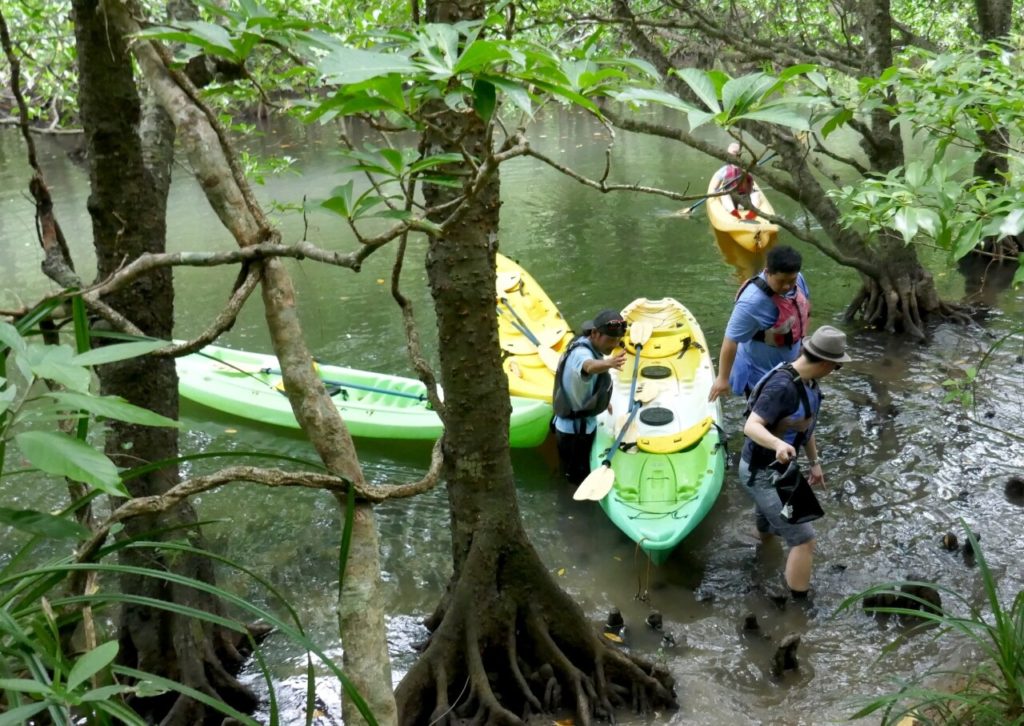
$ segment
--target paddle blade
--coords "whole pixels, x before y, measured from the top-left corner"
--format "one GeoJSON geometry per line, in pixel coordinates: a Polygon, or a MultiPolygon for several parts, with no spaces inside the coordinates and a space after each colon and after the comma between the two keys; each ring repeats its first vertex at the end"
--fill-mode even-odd
{"type": "Polygon", "coordinates": [[[566,328],[546,328],[541,330],[537,335],[538,339],[542,346],[553,348],[560,342],[566,333],[566,328]]]}
{"type": "Polygon", "coordinates": [[[634,396],[634,400],[644,404],[648,403],[654,399],[660,392],[660,386],[654,383],[642,382],[638,386],[634,396]]]}
{"type": "Polygon", "coordinates": [[[540,346],[536,349],[541,360],[547,368],[553,372],[557,371],[560,356],[558,353],[549,347],[540,346]]]}
{"type": "Polygon", "coordinates": [[[608,494],[614,485],[615,475],[609,462],[605,462],[589,474],[578,487],[573,496],[574,500],[591,500],[598,501],[608,494]]]}
{"type": "Polygon", "coordinates": [[[649,340],[653,332],[653,327],[649,322],[640,320],[632,323],[630,329],[630,340],[634,346],[642,346],[649,340]]]}
{"type": "Polygon", "coordinates": [[[512,271],[510,272],[499,272],[496,276],[496,296],[500,298],[510,292],[514,291],[521,284],[521,273],[512,271]]]}

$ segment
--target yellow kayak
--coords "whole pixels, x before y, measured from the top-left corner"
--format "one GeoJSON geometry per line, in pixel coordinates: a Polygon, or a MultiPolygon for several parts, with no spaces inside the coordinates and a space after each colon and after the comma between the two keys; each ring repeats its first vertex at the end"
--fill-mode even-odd
{"type": "MultiPolygon", "coordinates": [[[[755,252],[768,249],[777,242],[778,226],[759,216],[749,220],[735,217],[723,206],[722,199],[728,197],[724,195],[716,197],[708,197],[706,205],[707,214],[713,230],[720,244],[732,242],[751,252],[755,252]]],[[[774,208],[755,180],[751,199],[759,209],[774,216],[774,208]]],[[[708,195],[715,194],[719,189],[719,185],[726,167],[722,167],[712,177],[708,187],[708,195]]]]}
{"type": "Polygon", "coordinates": [[[571,328],[546,294],[529,274],[514,261],[498,253],[497,260],[496,306],[497,310],[499,341],[503,354],[503,368],[507,376],[511,395],[533,398],[551,402],[555,370],[562,351],[574,337],[571,328]]]}

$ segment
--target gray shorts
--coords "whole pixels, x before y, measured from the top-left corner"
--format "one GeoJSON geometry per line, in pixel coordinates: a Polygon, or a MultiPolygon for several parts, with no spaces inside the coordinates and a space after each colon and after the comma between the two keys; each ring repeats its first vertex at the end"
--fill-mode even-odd
{"type": "Polygon", "coordinates": [[[782,538],[789,547],[799,546],[816,538],[815,530],[810,523],[792,524],[785,521],[780,514],[782,503],[772,483],[771,471],[767,469],[750,469],[748,462],[741,459],[739,463],[739,473],[740,487],[755,503],[755,523],[759,533],[776,535],[782,538]]]}

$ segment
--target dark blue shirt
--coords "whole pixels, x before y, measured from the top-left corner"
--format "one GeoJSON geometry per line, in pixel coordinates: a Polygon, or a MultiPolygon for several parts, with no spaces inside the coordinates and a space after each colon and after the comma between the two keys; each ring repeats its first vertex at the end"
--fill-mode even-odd
{"type": "MultiPolygon", "coordinates": [[[[768,377],[751,410],[765,420],[768,430],[793,445],[802,429],[805,434],[799,438],[801,446],[813,433],[821,402],[821,392],[816,382],[804,383],[799,378],[794,381],[790,373],[777,368],[767,373],[768,377]],[[798,387],[804,387],[811,410],[806,410],[798,387]]],[[[741,456],[753,468],[765,468],[775,460],[775,450],[764,448],[746,436],[741,456]]]]}

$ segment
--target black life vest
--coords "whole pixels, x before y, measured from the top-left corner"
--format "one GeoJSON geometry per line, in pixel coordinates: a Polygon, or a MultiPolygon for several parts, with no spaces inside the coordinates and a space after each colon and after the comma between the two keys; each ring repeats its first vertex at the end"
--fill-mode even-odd
{"type": "Polygon", "coordinates": [[[581,408],[573,409],[562,383],[564,370],[566,362],[573,351],[581,346],[587,347],[596,359],[600,360],[604,357],[596,350],[588,338],[581,335],[569,344],[560,359],[555,374],[552,402],[555,415],[563,419],[576,420],[595,416],[607,409],[612,396],[613,382],[610,374],[606,371],[596,375],[593,391],[589,397],[583,401],[581,408]]]}
{"type": "MultiPolygon", "coordinates": [[[[812,410],[806,388],[794,366],[790,363],[786,363],[771,370],[759,381],[747,399],[747,404],[743,414],[744,420],[750,415],[764,387],[771,378],[781,373],[786,376],[798,395],[804,410],[808,416],[814,416],[816,411],[812,410]]],[[[751,460],[752,465],[763,466],[766,462],[774,459],[774,453],[754,442],[754,453],[751,460]],[[763,454],[759,456],[757,451],[768,452],[767,461],[759,461],[765,458],[763,454]]],[[[799,404],[796,410],[781,415],[776,421],[766,422],[766,428],[774,434],[777,428],[782,421],[795,413],[799,408],[799,404]]],[[[791,444],[798,452],[808,437],[807,430],[797,432],[791,444]]],[[[819,410],[823,394],[818,388],[817,382],[812,380],[810,385],[817,390],[819,410]]]]}

